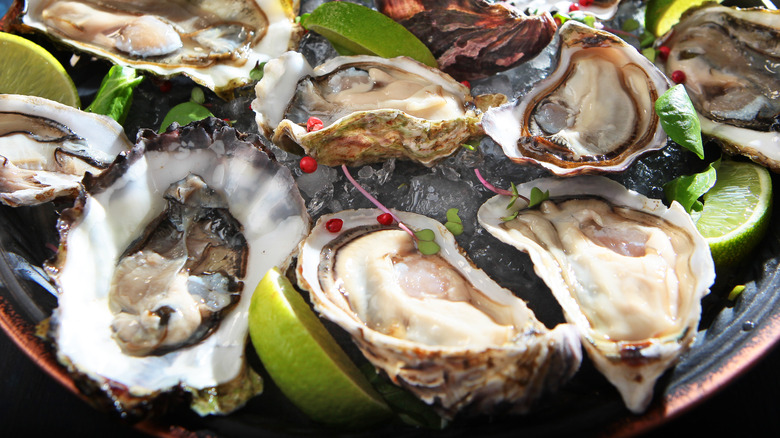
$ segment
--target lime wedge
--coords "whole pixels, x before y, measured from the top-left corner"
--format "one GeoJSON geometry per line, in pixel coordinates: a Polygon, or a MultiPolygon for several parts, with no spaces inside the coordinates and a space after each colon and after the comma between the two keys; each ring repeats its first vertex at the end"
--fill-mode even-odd
{"type": "MultiPolygon", "coordinates": [[[[647,4],[645,16],[645,25],[646,29],[657,37],[661,36],[671,29],[674,25],[678,23],[683,13],[692,7],[700,5],[707,2],[711,2],[714,0],[649,0],[647,4]]],[[[722,0],[717,1],[719,4],[722,0]]]]}
{"type": "Polygon", "coordinates": [[[437,61],[428,48],[415,36],[400,24],[386,16],[365,6],[347,2],[328,2],[318,7],[301,23],[309,30],[317,33],[328,39],[340,55],[364,54],[390,58],[398,56],[407,56],[432,67],[438,67],[437,61]]]}
{"type": "Polygon", "coordinates": [[[333,338],[304,300],[276,267],[268,271],[257,287],[251,301],[249,315],[250,338],[262,362],[272,379],[284,394],[309,417],[318,422],[354,427],[364,426],[390,417],[391,411],[380,396],[333,338]]]}
{"type": "Polygon", "coordinates": [[[694,216],[697,228],[709,244],[716,266],[720,267],[731,266],[739,262],[760,242],[767,230],[771,213],[772,195],[771,177],[767,169],[753,163],[729,161],[723,160],[717,172],[717,182],[704,196],[704,207],[700,214],[694,216]]]}
{"type": "Polygon", "coordinates": [[[54,56],[40,46],[26,39],[16,35],[0,32],[0,57],[4,60],[0,64],[0,94],[9,94],[31,95],[45,98],[78,108],[80,104],[78,93],[72,80],[63,67],[54,56]]]}

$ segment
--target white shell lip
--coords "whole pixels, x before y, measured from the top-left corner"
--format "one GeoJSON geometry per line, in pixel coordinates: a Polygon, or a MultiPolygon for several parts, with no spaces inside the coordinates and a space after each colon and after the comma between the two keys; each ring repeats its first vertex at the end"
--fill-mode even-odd
{"type": "Polygon", "coordinates": [[[628,54],[633,62],[647,72],[648,77],[659,97],[671,84],[664,74],[643,55],[617,37],[607,32],[594,29],[570,19],[559,30],[558,65],[550,75],[538,83],[529,91],[515,100],[499,107],[489,109],[482,118],[481,124],[486,134],[499,144],[508,158],[513,161],[521,164],[530,163],[541,166],[558,176],[568,176],[625,171],[640,155],[652,151],[659,150],[666,146],[668,138],[661,126],[653,107],[648,109],[653,114],[654,122],[650,136],[639,150],[622,151],[617,157],[606,160],[612,164],[599,163],[598,161],[568,161],[566,166],[524,155],[517,145],[527,128],[524,124],[525,115],[538,102],[538,98],[544,95],[568,75],[568,60],[575,51],[585,50],[589,47],[603,47],[606,43],[614,50],[621,50],[628,54]]]}
{"type": "MultiPolygon", "coordinates": [[[[0,118],[4,114],[18,114],[57,123],[84,141],[89,148],[102,156],[112,158],[120,153],[131,149],[133,145],[127,138],[121,125],[109,117],[86,112],[51,100],[34,96],[4,94],[0,96],[0,118]]],[[[0,198],[4,204],[15,206],[22,205],[34,205],[50,201],[61,196],[75,196],[81,189],[82,174],[75,175],[41,170],[35,172],[34,178],[39,186],[0,194],[0,198]]],[[[16,128],[0,133],[0,157],[3,167],[14,164],[8,161],[4,151],[15,149],[14,141],[5,135],[13,134],[16,128]]],[[[30,130],[29,125],[18,129],[19,131],[30,130]]],[[[52,147],[51,154],[56,148],[52,147]]]]}
{"type": "Polygon", "coordinates": [[[619,391],[628,409],[635,413],[642,413],[651,401],[655,382],[668,368],[672,366],[694,341],[701,312],[700,299],[707,295],[715,277],[714,265],[707,243],[697,230],[690,217],[678,202],[674,202],[668,208],[659,200],[651,199],[627,189],[620,184],[602,176],[589,175],[570,178],[546,178],[518,185],[517,189],[520,194],[530,193],[531,188],[536,187],[543,191],[549,190],[551,198],[560,197],[597,196],[613,204],[643,211],[659,217],[687,231],[694,241],[694,250],[689,263],[699,275],[691,292],[696,294],[695,305],[679,332],[668,336],[640,341],[604,341],[601,336],[594,336],[586,315],[581,311],[560,274],[560,268],[546,268],[549,257],[544,249],[532,240],[524,237],[514,238],[498,226],[514,211],[525,207],[516,205],[507,211],[509,197],[501,195],[490,198],[478,211],[478,221],[487,231],[500,240],[528,253],[534,265],[535,272],[544,280],[563,309],[566,320],[576,325],[582,337],[583,345],[596,366],[619,391]]]}
{"type": "Polygon", "coordinates": [[[219,61],[209,66],[199,67],[184,65],[171,65],[155,62],[154,57],[146,58],[141,57],[133,58],[120,53],[116,53],[93,44],[72,40],[51,32],[46,24],[39,20],[36,14],[46,0],[27,0],[21,21],[25,26],[47,34],[51,37],[92,55],[107,59],[113,63],[147,71],[162,76],[184,74],[200,84],[222,95],[228,95],[232,89],[251,82],[250,72],[258,65],[296,46],[302,32],[302,27],[293,20],[298,13],[299,2],[295,0],[241,0],[255,5],[261,9],[267,20],[265,35],[256,44],[234,49],[228,61],[219,61]]]}
{"type": "Polygon", "coordinates": [[[526,412],[540,395],[563,385],[578,370],[581,359],[579,336],[570,324],[561,324],[551,330],[545,328],[519,298],[497,284],[484,272],[474,266],[457,245],[453,236],[441,223],[422,215],[390,210],[412,229],[430,229],[435,232],[441,255],[489,299],[515,309],[518,318],[516,323],[524,326],[517,342],[486,348],[425,345],[387,335],[373,330],[357,317],[344,296],[338,291],[322,290],[318,275],[322,247],[351,228],[376,225],[376,217],[383,212],[377,209],[343,211],[321,217],[308,237],[301,243],[296,271],[299,287],[308,290],[316,311],[348,332],[366,357],[376,367],[385,371],[392,380],[408,389],[428,404],[433,404],[443,417],[452,418],[459,412],[491,412],[499,406],[511,405],[511,412],[526,412]],[[324,225],[335,217],[344,221],[342,230],[337,233],[328,232],[324,225]]]}
{"type": "Polygon", "coordinates": [[[233,381],[244,372],[249,303],[255,288],[266,271],[275,266],[283,268],[289,264],[301,239],[309,232],[310,220],[294,179],[287,168],[274,162],[251,142],[236,139],[236,131],[217,119],[209,119],[224,127],[207,148],[181,144],[206,135],[200,124],[182,127],[194,131],[188,140],[172,129],[158,136],[150,131],[130,153],[115,162],[117,172],[93,181],[96,191],[83,198],[81,203],[64,213],[59,225],[63,235],[56,261],[47,266],[60,293],[52,321],[58,358],[71,370],[88,376],[100,385],[117,383],[126,387],[131,397],[144,398],[180,388],[191,390],[210,388],[233,381]],[[162,196],[168,186],[190,174],[197,174],[212,188],[226,194],[231,214],[240,222],[249,248],[240,302],[224,317],[217,329],[200,343],[159,356],[135,357],[124,355],[111,334],[112,315],[108,308],[108,294],[115,264],[124,250],[166,206],[162,196]],[[151,134],[154,145],[150,148],[146,144],[151,134]]]}

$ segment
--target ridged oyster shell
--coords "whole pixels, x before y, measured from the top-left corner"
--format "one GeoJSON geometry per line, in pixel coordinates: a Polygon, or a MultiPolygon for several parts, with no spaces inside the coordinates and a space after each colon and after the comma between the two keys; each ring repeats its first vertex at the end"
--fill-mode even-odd
{"type": "Polygon", "coordinates": [[[458,150],[463,142],[483,134],[477,123],[481,114],[474,106],[468,88],[441,72],[409,58],[403,57],[388,59],[366,55],[336,57],[313,69],[298,52],[289,52],[265,65],[263,77],[256,86],[257,99],[252,102],[259,128],[281,148],[297,154],[308,154],[324,165],[361,165],[396,157],[413,160],[429,166],[458,150]],[[324,128],[308,133],[306,123],[309,117],[316,117],[322,120],[324,128]]]}
{"type": "Polygon", "coordinates": [[[432,229],[441,248],[439,255],[420,255],[409,235],[396,226],[377,225],[378,209],[344,211],[322,217],[301,245],[296,272],[299,286],[308,291],[315,308],[321,316],[334,322],[349,333],[367,359],[391,378],[450,419],[460,411],[472,413],[489,413],[504,409],[514,412],[525,412],[540,395],[561,386],[579,367],[581,356],[578,336],[571,326],[562,324],[550,331],[536,319],[525,303],[472,265],[458,247],[453,236],[437,221],[417,214],[394,211],[403,223],[413,229],[432,229]],[[343,220],[343,228],[337,233],[328,232],[325,224],[333,218],[343,220]]]}
{"type": "Polygon", "coordinates": [[[645,153],[663,148],[668,141],[654,109],[655,100],[669,88],[669,80],[645,56],[616,36],[570,20],[559,29],[558,65],[551,74],[514,102],[487,111],[481,123],[486,133],[500,145],[508,158],[519,163],[535,163],[560,176],[567,176],[586,173],[619,172],[627,169],[636,158],[645,153]]]}
{"type": "Polygon", "coordinates": [[[727,152],[744,155],[776,172],[780,172],[780,71],[778,67],[780,52],[777,41],[780,30],[780,11],[756,8],[743,9],[712,4],[706,5],[687,11],[673,29],[658,42],[670,48],[668,59],[661,64],[668,74],[678,70],[685,73],[685,87],[699,115],[703,134],[716,138],[727,152]]]}
{"type": "Polygon", "coordinates": [[[495,237],[529,254],[537,274],[544,280],[563,309],[566,319],[578,328],[585,348],[595,365],[619,391],[629,410],[636,413],[644,411],[651,400],[655,380],[686,351],[694,340],[701,313],[701,298],[707,294],[715,276],[714,266],[707,243],[696,229],[689,215],[676,201],[668,208],[659,200],[650,199],[627,189],[618,183],[600,176],[581,176],[567,179],[545,179],[528,182],[517,187],[519,193],[528,194],[533,186],[550,193],[550,200],[526,210],[520,201],[508,209],[509,197],[500,195],[488,200],[478,211],[478,222],[495,237]]]}
{"type": "Polygon", "coordinates": [[[250,82],[250,71],[259,64],[281,54],[297,45],[302,29],[294,20],[299,8],[298,0],[171,0],[162,2],[151,0],[122,1],[118,0],[27,0],[21,19],[22,26],[48,34],[52,38],[78,49],[118,64],[148,71],[164,76],[183,74],[222,95],[229,95],[232,89],[250,82]]]}
{"type": "Polygon", "coordinates": [[[87,172],[96,175],[103,172],[119,153],[131,149],[133,145],[127,138],[122,127],[111,118],[81,111],[75,108],[46,99],[32,96],[0,95],[0,191],[0,202],[11,206],[34,205],[50,201],[61,196],[75,197],[82,190],[81,181],[87,172]]]}
{"type": "Polygon", "coordinates": [[[149,130],[142,131],[134,150],[120,156],[102,176],[87,181],[88,196],[81,197],[74,207],[64,212],[59,222],[61,241],[56,260],[46,266],[59,290],[58,305],[52,316],[52,334],[58,358],[72,373],[88,377],[77,381],[108,398],[108,407],[130,418],[160,413],[154,406],[161,395],[186,391],[192,395],[191,407],[201,414],[231,412],[263,388],[260,379],[245,364],[248,306],[255,287],[268,268],[288,265],[299,242],[308,232],[310,221],[301,196],[288,169],[272,160],[261,148],[258,136],[240,134],[219,119],[211,118],[182,127],[173,127],[159,136],[149,130]],[[135,355],[125,354],[115,338],[122,335],[116,331],[115,285],[123,287],[135,275],[139,295],[125,294],[131,302],[154,297],[153,303],[136,314],[143,319],[160,317],[159,328],[170,331],[186,318],[192,305],[212,305],[219,300],[220,283],[231,282],[230,295],[240,294],[239,301],[218,315],[220,321],[213,325],[212,316],[203,313],[210,335],[177,345],[161,345],[158,350],[135,355]],[[170,188],[186,199],[192,193],[205,209],[188,218],[160,221],[167,203],[163,196],[170,188]],[[169,249],[199,264],[170,275],[150,276],[145,272],[170,261],[169,249]],[[134,248],[140,243],[150,254],[132,276],[116,277],[128,260],[141,253],[134,248]],[[211,195],[199,194],[181,182],[195,178],[202,181],[211,195]],[[189,223],[196,223],[194,239],[179,241],[175,237],[189,223]],[[247,250],[232,257],[233,249],[221,250],[223,240],[233,240],[247,250]],[[235,232],[223,226],[227,216],[236,219],[243,238],[236,240],[235,232]],[[237,280],[211,281],[229,275],[234,266],[240,274],[237,280]],[[227,203],[227,209],[208,200],[216,194],[227,203]],[[182,299],[180,284],[184,282],[191,298],[182,299]],[[167,288],[143,290],[159,283],[167,288]]]}

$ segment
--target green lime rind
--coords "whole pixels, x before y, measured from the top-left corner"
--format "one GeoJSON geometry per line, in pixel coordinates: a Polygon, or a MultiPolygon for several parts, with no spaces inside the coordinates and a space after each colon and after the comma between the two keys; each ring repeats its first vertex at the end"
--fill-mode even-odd
{"type": "Polygon", "coordinates": [[[249,314],[250,339],[259,357],[272,379],[289,400],[308,416],[317,422],[348,427],[362,427],[389,418],[393,413],[354,363],[348,357],[300,295],[277,268],[272,268],[264,277],[258,285],[251,300],[249,314]]]}
{"type": "Polygon", "coordinates": [[[404,27],[383,14],[361,5],[347,2],[329,2],[321,5],[305,18],[302,24],[306,28],[327,38],[341,55],[365,54],[389,58],[400,56],[407,56],[432,67],[438,67],[436,59],[427,47],[415,36],[404,27]]]}
{"type": "MultiPolygon", "coordinates": [[[[715,2],[712,0],[649,0],[646,7],[645,14],[645,28],[657,37],[662,36],[678,23],[684,12],[693,7],[709,2],[715,2]]],[[[723,0],[717,0],[720,4],[723,0]]]]}

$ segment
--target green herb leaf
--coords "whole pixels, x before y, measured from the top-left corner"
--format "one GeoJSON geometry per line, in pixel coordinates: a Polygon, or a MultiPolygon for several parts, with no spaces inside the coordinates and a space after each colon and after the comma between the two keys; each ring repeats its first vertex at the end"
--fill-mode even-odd
{"type": "Polygon", "coordinates": [[[652,62],[655,62],[655,60],[657,53],[656,49],[651,47],[646,48],[642,49],[641,53],[652,62]]]}
{"type": "Polygon", "coordinates": [[[692,210],[701,211],[703,205],[697,200],[714,185],[717,177],[716,171],[720,163],[719,159],[711,164],[703,172],[691,175],[682,176],[669,182],[664,185],[664,194],[668,202],[676,201],[680,203],[689,214],[692,210]]]}
{"type": "Polygon", "coordinates": [[[472,139],[466,142],[461,145],[464,149],[466,149],[470,151],[475,151],[478,147],[480,143],[481,139],[477,138],[478,139],[472,139]]]}
{"type": "Polygon", "coordinates": [[[462,223],[462,220],[458,217],[459,209],[457,208],[449,208],[446,213],[447,222],[462,223]]]}
{"type": "Polygon", "coordinates": [[[418,241],[418,249],[422,254],[429,255],[437,254],[441,250],[438,244],[432,241],[418,241]]]}
{"type": "Polygon", "coordinates": [[[158,132],[161,133],[165,131],[173,122],[177,122],[180,125],[185,125],[191,122],[204,119],[213,115],[208,109],[201,105],[192,101],[188,101],[175,106],[166,114],[158,132]]]}
{"type": "Polygon", "coordinates": [[[251,79],[256,80],[258,81],[262,79],[264,75],[264,67],[266,63],[267,62],[261,62],[263,63],[259,63],[250,71],[249,75],[251,79]]]}
{"type": "Polygon", "coordinates": [[[532,187],[530,194],[530,198],[529,202],[528,207],[529,208],[533,207],[548,199],[549,199],[549,190],[542,192],[538,187],[532,187]]]}
{"type": "Polygon", "coordinates": [[[448,209],[446,214],[447,220],[445,226],[455,237],[463,233],[463,228],[462,221],[458,215],[459,209],[455,208],[448,209]]]}
{"type": "Polygon", "coordinates": [[[143,76],[138,76],[135,69],[114,65],[103,79],[96,96],[92,103],[84,110],[86,111],[109,116],[121,124],[125,121],[132,103],[133,90],[139,83],[143,81],[143,76]]]}
{"type": "Polygon", "coordinates": [[[512,214],[508,216],[504,217],[501,218],[501,220],[505,222],[515,219],[518,215],[520,210],[517,210],[512,214]]]}
{"type": "Polygon", "coordinates": [[[434,241],[435,239],[435,234],[432,230],[428,229],[421,229],[423,230],[419,230],[414,233],[417,238],[421,241],[434,241]]]}
{"type": "Polygon", "coordinates": [[[679,84],[667,90],[655,103],[655,110],[659,117],[662,126],[667,135],[678,144],[693,152],[703,160],[704,154],[701,133],[700,122],[692,103],[683,85],[679,84]]]}
{"type": "Polygon", "coordinates": [[[625,21],[622,26],[621,29],[626,32],[631,32],[638,29],[640,24],[637,20],[630,18],[625,21]]]}
{"type": "Polygon", "coordinates": [[[514,183],[510,181],[510,187],[512,195],[508,204],[506,208],[509,209],[513,206],[516,201],[520,196],[514,183]]]}

